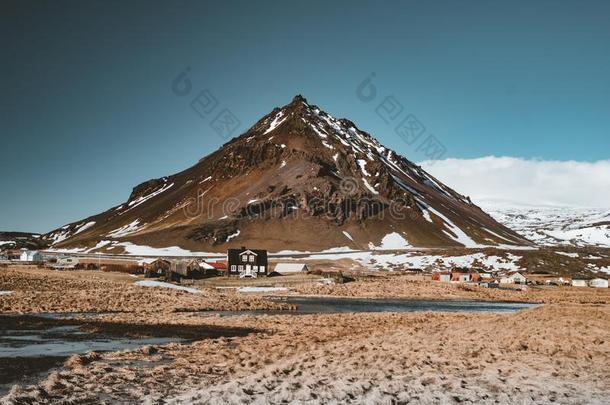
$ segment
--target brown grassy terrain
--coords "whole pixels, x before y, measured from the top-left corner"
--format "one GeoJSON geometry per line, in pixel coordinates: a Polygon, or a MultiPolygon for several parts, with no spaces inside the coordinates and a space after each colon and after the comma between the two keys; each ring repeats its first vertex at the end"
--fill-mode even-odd
{"type": "MultiPolygon", "coordinates": [[[[5,399],[6,404],[24,401],[61,403],[138,402],[159,403],[163,399],[173,403],[459,403],[608,403],[610,375],[610,309],[606,306],[551,304],[511,315],[426,313],[329,315],[301,315],[296,323],[291,316],[243,317],[234,318],[198,317],[187,314],[164,316],[151,322],[254,327],[265,331],[244,337],[204,340],[188,345],[172,344],[161,347],[109,354],[75,356],[38,386],[14,388],[5,399]]],[[[146,314],[114,314],[113,321],[135,322],[146,314]]]]}
{"type": "MultiPolygon", "coordinates": [[[[73,273],[12,270],[0,276],[0,289],[12,289],[27,296],[42,290],[60,307],[77,307],[87,301],[73,290],[87,287],[91,294],[106,292],[115,299],[125,297],[129,302],[122,307],[134,311],[105,315],[104,320],[115,323],[165,325],[190,325],[252,328],[260,331],[246,336],[200,340],[189,344],[174,344],[113,353],[75,355],[36,386],[16,386],[0,403],[252,403],[449,403],[604,404],[610,402],[610,307],[606,290],[568,288],[520,292],[470,289],[441,283],[415,282],[405,277],[384,277],[341,285],[323,286],[313,284],[296,287],[301,293],[319,293],[346,296],[438,298],[482,298],[544,301],[545,305],[513,314],[474,313],[404,313],[248,316],[232,317],[202,316],[192,313],[140,310],[135,300],[165,300],[173,308],[204,305],[190,300],[237,300],[231,302],[264,302],[263,298],[211,291],[197,298],[173,291],[130,286],[128,278],[92,273],[95,277],[84,281],[73,273]],[[55,288],[63,288],[70,297],[68,306],[53,294],[55,288]],[[114,295],[113,288],[124,295],[114,295]]],[[[20,305],[9,300],[9,307],[20,305]]],[[[91,297],[96,306],[104,306],[91,297]]]]}
{"type": "Polygon", "coordinates": [[[558,287],[514,286],[509,289],[490,289],[473,285],[446,283],[427,281],[417,281],[408,276],[379,276],[358,280],[352,283],[324,285],[320,283],[305,284],[295,287],[296,291],[302,294],[343,296],[348,297],[393,298],[440,299],[462,299],[556,303],[573,303],[610,304],[610,289],[581,288],[573,287],[558,287]]]}
{"type": "Polygon", "coordinates": [[[201,295],[171,289],[144,287],[133,284],[134,278],[124,274],[93,271],[62,272],[43,269],[14,267],[0,271],[0,291],[14,291],[9,295],[0,295],[0,312],[5,313],[81,312],[173,312],[181,310],[195,311],[202,310],[234,310],[278,308],[279,305],[257,296],[241,296],[229,291],[221,291],[213,289],[201,289],[201,295]]]}

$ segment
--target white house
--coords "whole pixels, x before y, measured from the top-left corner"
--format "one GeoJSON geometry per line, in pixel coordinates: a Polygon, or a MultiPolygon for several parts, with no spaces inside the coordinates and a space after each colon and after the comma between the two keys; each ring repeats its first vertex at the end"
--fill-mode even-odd
{"type": "Polygon", "coordinates": [[[309,270],[307,265],[303,263],[278,263],[275,267],[274,271],[278,273],[284,274],[289,273],[304,273],[308,271],[309,270]]]}
{"type": "Polygon", "coordinates": [[[500,279],[500,283],[503,284],[525,284],[527,283],[527,279],[525,276],[518,272],[513,272],[504,276],[500,279]]]}
{"type": "Polygon", "coordinates": [[[572,279],[572,286],[575,287],[587,287],[588,284],[586,279],[572,279]]]}
{"type": "Polygon", "coordinates": [[[599,288],[607,288],[609,287],[609,283],[608,279],[600,278],[595,278],[591,280],[590,279],[589,285],[590,287],[599,288]]]}
{"type": "Polygon", "coordinates": [[[444,282],[450,282],[451,280],[451,273],[447,272],[444,272],[439,274],[439,281],[444,282]]]}
{"type": "Polygon", "coordinates": [[[23,250],[20,256],[20,261],[25,262],[42,262],[43,258],[41,254],[37,251],[35,251],[23,250]]]}

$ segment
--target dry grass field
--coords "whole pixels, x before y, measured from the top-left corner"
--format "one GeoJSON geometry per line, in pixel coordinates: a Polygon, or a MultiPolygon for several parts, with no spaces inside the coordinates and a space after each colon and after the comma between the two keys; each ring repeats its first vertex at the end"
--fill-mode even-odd
{"type": "Polygon", "coordinates": [[[88,272],[84,274],[11,269],[0,271],[0,290],[14,290],[13,294],[0,297],[2,311],[38,312],[44,304],[46,311],[72,311],[85,308],[91,311],[122,310],[105,315],[102,319],[116,323],[184,326],[188,325],[250,328],[255,331],[245,336],[209,338],[186,344],[171,344],[118,352],[75,355],[36,384],[13,387],[0,403],[190,403],[213,404],[238,403],[363,403],[378,404],[435,403],[604,404],[610,402],[610,292],[590,289],[530,289],[523,291],[474,290],[453,285],[413,281],[406,277],[383,277],[327,287],[314,282],[291,285],[298,293],[346,296],[465,299],[529,300],[545,302],[542,306],[511,314],[418,312],[404,313],[241,316],[234,317],[204,316],[182,309],[215,308],[248,308],[269,305],[262,294],[241,294],[204,288],[201,294],[190,294],[172,290],[134,286],[130,276],[88,272]]]}

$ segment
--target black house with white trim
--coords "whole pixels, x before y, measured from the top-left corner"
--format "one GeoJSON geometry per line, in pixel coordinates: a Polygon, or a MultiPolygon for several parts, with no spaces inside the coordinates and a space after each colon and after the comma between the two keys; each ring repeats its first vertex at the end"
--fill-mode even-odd
{"type": "Polygon", "coordinates": [[[249,277],[255,278],[268,275],[268,269],[267,250],[248,249],[244,247],[239,249],[228,249],[227,254],[227,271],[230,276],[249,277]]]}

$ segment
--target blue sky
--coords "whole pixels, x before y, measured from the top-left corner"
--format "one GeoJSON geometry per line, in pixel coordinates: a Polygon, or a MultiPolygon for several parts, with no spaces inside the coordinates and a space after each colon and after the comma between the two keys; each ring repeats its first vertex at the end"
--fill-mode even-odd
{"type": "Polygon", "coordinates": [[[348,117],[387,146],[418,162],[427,158],[406,143],[375,112],[376,105],[390,95],[403,106],[403,114],[412,114],[447,148],[444,157],[466,159],[495,155],[529,159],[593,161],[608,159],[610,124],[610,2],[551,1],[493,2],[372,2],[348,1],[292,3],[282,2],[131,2],[6,1],[0,6],[2,62],[0,66],[0,130],[3,154],[0,163],[0,229],[43,232],[106,209],[125,200],[135,184],[185,169],[226,142],[209,126],[213,117],[200,118],[189,106],[189,97],[177,97],[172,91],[172,80],[189,66],[194,93],[207,88],[218,101],[218,110],[227,108],[242,122],[235,136],[273,108],[287,103],[298,92],[336,117],[348,117]],[[378,99],[366,104],[355,95],[358,85],[374,71],[378,99]]]}

